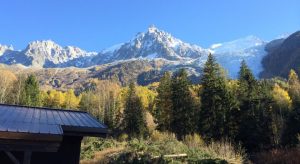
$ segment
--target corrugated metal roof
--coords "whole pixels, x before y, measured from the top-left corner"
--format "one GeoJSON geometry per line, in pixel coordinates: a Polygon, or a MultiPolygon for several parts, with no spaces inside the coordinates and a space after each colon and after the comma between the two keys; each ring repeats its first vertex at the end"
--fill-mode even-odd
{"type": "Polygon", "coordinates": [[[75,133],[81,129],[85,129],[84,131],[88,134],[90,129],[90,133],[98,133],[102,132],[105,133],[107,128],[106,126],[100,123],[94,118],[92,116],[85,112],[76,111],[45,108],[33,107],[20,106],[12,105],[0,104],[0,132],[19,132],[26,133],[49,134],[60,135],[64,134],[64,127],[72,128],[74,130],[73,133],[75,133]]]}

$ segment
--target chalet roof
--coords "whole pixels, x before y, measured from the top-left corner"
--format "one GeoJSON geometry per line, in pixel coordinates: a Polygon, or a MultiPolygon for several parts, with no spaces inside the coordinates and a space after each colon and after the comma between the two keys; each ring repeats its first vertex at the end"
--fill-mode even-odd
{"type": "Polygon", "coordinates": [[[65,135],[88,136],[94,136],[103,135],[107,133],[107,127],[103,124],[100,123],[88,113],[79,111],[54,109],[37,107],[18,106],[14,105],[0,104],[0,132],[7,132],[29,134],[37,134],[56,135],[60,136],[65,135]]]}

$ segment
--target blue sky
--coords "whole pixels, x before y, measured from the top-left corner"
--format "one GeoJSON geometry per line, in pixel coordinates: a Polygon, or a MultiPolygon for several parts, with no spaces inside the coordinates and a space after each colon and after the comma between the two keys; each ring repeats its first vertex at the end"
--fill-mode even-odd
{"type": "Polygon", "coordinates": [[[181,40],[207,47],[214,43],[228,41],[249,35],[254,35],[266,40],[270,40],[282,34],[294,32],[300,29],[300,0],[150,0],[40,0],[2,0],[0,7],[0,44],[5,44],[12,45],[17,49],[24,49],[29,41],[50,39],[63,46],[73,45],[89,51],[98,51],[118,43],[121,43],[129,40],[138,32],[145,31],[149,25],[154,24],[159,28],[165,30],[181,40]]]}

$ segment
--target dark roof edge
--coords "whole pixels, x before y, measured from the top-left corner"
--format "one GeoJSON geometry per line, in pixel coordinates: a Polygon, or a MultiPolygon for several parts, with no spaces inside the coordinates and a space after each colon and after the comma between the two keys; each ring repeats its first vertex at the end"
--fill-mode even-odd
{"type": "Polygon", "coordinates": [[[43,107],[31,106],[22,105],[6,104],[0,103],[0,106],[8,106],[15,107],[30,108],[41,109],[45,110],[60,111],[74,112],[83,113],[87,113],[87,112],[75,110],[67,109],[51,108],[47,107],[43,107]]]}
{"type": "Polygon", "coordinates": [[[63,133],[65,135],[71,134],[75,134],[81,136],[103,136],[107,134],[108,134],[108,129],[106,128],[100,128],[84,127],[78,127],[62,125],[63,133]]]}
{"type": "Polygon", "coordinates": [[[13,132],[1,131],[0,134],[0,139],[4,139],[19,140],[23,140],[40,141],[54,141],[58,142],[62,141],[63,134],[46,134],[36,133],[18,132],[13,132]]]}

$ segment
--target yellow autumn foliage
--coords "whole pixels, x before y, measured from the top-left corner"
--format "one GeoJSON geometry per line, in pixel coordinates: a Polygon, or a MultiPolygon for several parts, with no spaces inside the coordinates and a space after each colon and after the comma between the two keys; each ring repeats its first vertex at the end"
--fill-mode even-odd
{"type": "Polygon", "coordinates": [[[14,73],[13,73],[10,71],[4,69],[0,69],[0,103],[7,103],[8,96],[11,91],[13,87],[13,83],[17,80],[17,78],[14,73]]]}
{"type": "Polygon", "coordinates": [[[292,101],[287,91],[282,88],[277,84],[275,84],[272,92],[272,95],[277,105],[282,108],[291,108],[292,101]]]}
{"type": "Polygon", "coordinates": [[[48,107],[55,108],[75,109],[78,109],[79,104],[80,100],[80,95],[78,98],[75,94],[73,89],[70,89],[65,92],[57,90],[51,90],[46,93],[47,92],[41,92],[41,96],[43,100],[44,105],[48,107]]]}
{"type": "Polygon", "coordinates": [[[77,109],[79,105],[80,99],[80,97],[77,97],[75,94],[73,89],[71,89],[64,93],[65,98],[64,107],[67,109],[77,109]]]}
{"type": "MultiPolygon", "coordinates": [[[[157,92],[154,91],[149,89],[147,86],[136,86],[136,94],[141,98],[142,104],[144,109],[148,109],[150,110],[152,104],[153,106],[155,98],[157,96],[157,92]]],[[[121,102],[125,102],[126,96],[129,89],[127,88],[129,87],[125,87],[124,89],[123,87],[120,93],[120,96],[121,102]]]]}

